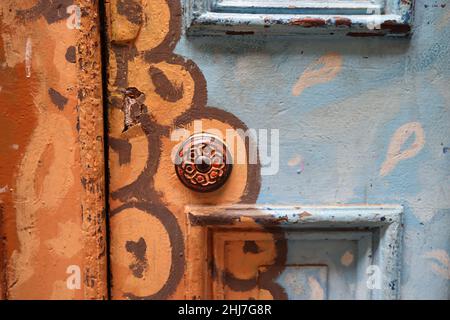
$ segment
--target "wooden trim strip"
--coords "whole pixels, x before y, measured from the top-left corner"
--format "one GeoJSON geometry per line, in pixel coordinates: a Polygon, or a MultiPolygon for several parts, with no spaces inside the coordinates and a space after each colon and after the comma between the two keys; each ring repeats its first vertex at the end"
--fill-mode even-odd
{"type": "Polygon", "coordinates": [[[80,158],[81,168],[81,178],[84,188],[81,198],[83,226],[84,258],[84,299],[108,299],[107,280],[107,253],[106,230],[105,193],[104,129],[102,87],[102,70],[99,10],[99,2],[95,0],[77,0],[81,10],[81,26],[77,44],[78,81],[79,89],[78,97],[80,158]]]}

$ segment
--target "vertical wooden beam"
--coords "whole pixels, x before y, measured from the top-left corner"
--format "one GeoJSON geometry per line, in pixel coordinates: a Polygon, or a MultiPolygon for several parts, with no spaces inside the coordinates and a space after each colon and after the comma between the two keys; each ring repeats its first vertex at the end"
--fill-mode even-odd
{"type": "Polygon", "coordinates": [[[77,42],[78,58],[78,74],[79,92],[78,97],[80,158],[81,168],[81,178],[84,189],[81,199],[83,225],[84,251],[84,272],[85,290],[84,295],[86,299],[107,299],[107,256],[106,233],[105,190],[104,129],[102,89],[102,72],[99,9],[99,3],[95,0],[78,0],[81,11],[81,25],[79,37],[77,42]]]}

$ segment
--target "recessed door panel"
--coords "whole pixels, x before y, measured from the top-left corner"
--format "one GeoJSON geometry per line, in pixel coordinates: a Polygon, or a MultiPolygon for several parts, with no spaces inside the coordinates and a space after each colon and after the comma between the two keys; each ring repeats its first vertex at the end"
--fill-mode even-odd
{"type": "Polygon", "coordinates": [[[273,295],[267,288],[267,276],[274,267],[278,268],[276,277],[271,279],[279,288],[288,299],[311,299],[315,300],[336,299],[370,299],[370,292],[366,285],[367,280],[365,271],[372,261],[372,234],[368,232],[318,232],[293,231],[286,234],[287,254],[285,261],[276,261],[277,255],[276,245],[271,234],[258,232],[222,231],[216,231],[213,236],[212,263],[217,273],[213,283],[213,296],[218,299],[272,299],[273,295]]]}
{"type": "Polygon", "coordinates": [[[399,280],[398,268],[401,207],[352,206],[332,207],[319,207],[233,206],[229,207],[192,207],[187,209],[190,224],[188,228],[188,259],[195,262],[187,273],[188,285],[187,298],[206,299],[310,299],[314,300],[371,299],[396,298],[399,280]]]}

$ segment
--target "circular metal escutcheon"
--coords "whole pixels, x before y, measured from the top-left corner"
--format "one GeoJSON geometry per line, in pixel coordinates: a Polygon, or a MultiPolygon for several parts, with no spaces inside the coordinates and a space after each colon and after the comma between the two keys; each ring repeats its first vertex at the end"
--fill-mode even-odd
{"type": "Polygon", "coordinates": [[[175,160],[175,170],[178,177],[183,184],[190,189],[199,192],[211,192],[217,190],[225,184],[232,170],[232,157],[226,145],[221,139],[214,135],[206,133],[199,133],[191,136],[181,145],[177,152],[175,160]]]}

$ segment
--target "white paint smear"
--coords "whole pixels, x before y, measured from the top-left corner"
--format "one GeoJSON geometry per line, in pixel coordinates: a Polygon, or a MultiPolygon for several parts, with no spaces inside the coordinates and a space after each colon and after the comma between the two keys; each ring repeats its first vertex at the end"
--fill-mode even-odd
{"type": "Polygon", "coordinates": [[[32,41],[30,37],[27,38],[25,53],[25,63],[26,73],[26,77],[29,78],[31,77],[32,57],[32,41]]]}

